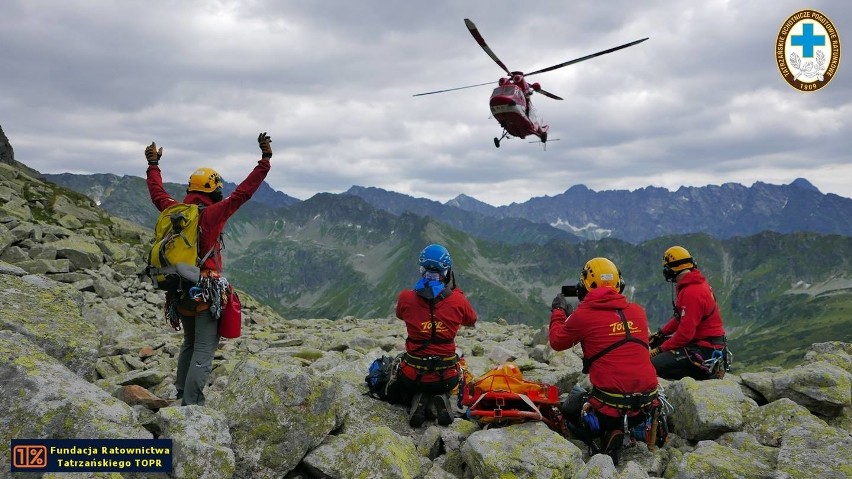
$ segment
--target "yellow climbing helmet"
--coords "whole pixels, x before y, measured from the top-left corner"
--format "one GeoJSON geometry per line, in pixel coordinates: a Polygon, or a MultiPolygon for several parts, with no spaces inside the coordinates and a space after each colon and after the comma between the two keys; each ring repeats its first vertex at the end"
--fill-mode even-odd
{"type": "Polygon", "coordinates": [[[624,290],[624,282],[622,281],[620,271],[612,261],[604,257],[596,257],[587,262],[580,274],[580,283],[586,292],[599,287],[609,287],[620,293],[624,290]]]}
{"type": "Polygon", "coordinates": [[[685,270],[696,268],[695,261],[687,250],[681,246],[672,246],[665,251],[662,262],[663,268],[663,273],[666,281],[673,281],[679,273],[685,270]]]}
{"type": "Polygon", "coordinates": [[[207,193],[211,193],[223,186],[223,181],[221,177],[214,169],[206,167],[200,167],[191,174],[188,185],[187,192],[194,191],[207,193]]]}

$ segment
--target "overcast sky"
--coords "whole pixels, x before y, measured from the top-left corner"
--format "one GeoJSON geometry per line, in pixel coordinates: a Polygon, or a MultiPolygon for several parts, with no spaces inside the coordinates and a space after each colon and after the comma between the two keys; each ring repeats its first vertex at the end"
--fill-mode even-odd
{"type": "Polygon", "coordinates": [[[852,198],[852,61],[843,57],[836,78],[818,93],[800,93],[785,83],[774,61],[774,43],[783,22],[798,9],[813,8],[827,15],[838,29],[843,47],[852,48],[852,1],[548,1],[261,1],[59,1],[3,0],[0,14],[0,123],[20,161],[44,173],[109,173],[145,176],[144,147],[152,141],[165,148],[161,164],[166,180],[184,183],[195,166],[213,166],[229,181],[240,182],[258,160],[257,133],[267,131],[273,139],[274,155],[268,181],[273,188],[304,200],[319,192],[343,192],[353,185],[372,186],[444,202],[462,193],[497,206],[560,193],[578,183],[597,190],[716,185],[727,182],[784,184],[803,176],[824,192],[852,198]],[[472,39],[462,19],[471,18],[493,51],[510,69],[529,72],[644,37],[651,39],[630,48],[530,78],[565,101],[533,96],[538,115],[552,127],[547,148],[514,138],[495,148],[491,139],[502,131],[488,109],[489,86],[419,97],[412,94],[497,80],[503,72],[472,39]]]}

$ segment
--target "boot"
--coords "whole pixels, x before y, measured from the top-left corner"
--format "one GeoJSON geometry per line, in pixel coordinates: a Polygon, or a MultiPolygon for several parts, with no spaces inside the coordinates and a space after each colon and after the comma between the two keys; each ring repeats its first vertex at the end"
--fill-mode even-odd
{"type": "Polygon", "coordinates": [[[425,396],[421,393],[416,393],[412,399],[409,415],[409,423],[411,427],[416,428],[421,426],[425,420],[426,410],[428,406],[428,396],[425,396]]]}
{"type": "Polygon", "coordinates": [[[435,395],[433,398],[433,403],[435,406],[438,424],[442,426],[450,425],[453,421],[452,407],[449,393],[445,393],[443,394],[435,395]]]}
{"type": "Polygon", "coordinates": [[[624,437],[623,431],[617,429],[611,431],[605,439],[606,439],[603,452],[611,457],[614,465],[618,465],[620,457],[620,453],[623,445],[624,437]]]}

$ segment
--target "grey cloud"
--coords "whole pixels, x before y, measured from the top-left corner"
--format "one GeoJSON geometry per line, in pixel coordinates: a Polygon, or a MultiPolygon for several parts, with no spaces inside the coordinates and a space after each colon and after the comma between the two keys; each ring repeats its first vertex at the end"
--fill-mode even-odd
{"type": "MultiPolygon", "coordinates": [[[[4,27],[1,31],[0,121],[20,161],[45,172],[143,174],[142,148],[154,139],[167,150],[167,180],[180,181],[199,163],[215,167],[236,182],[257,159],[256,133],[268,130],[276,153],[269,179],[271,186],[302,199],[321,191],[342,192],[354,184],[375,186],[444,201],[462,192],[497,205],[560,192],[579,182],[595,188],[717,184],[723,181],[789,180],[803,175],[822,190],[852,197],[852,142],[846,133],[852,121],[852,82],[843,62],[835,80],[817,94],[801,94],[784,84],[772,57],[774,38],[784,19],[797,8],[766,0],[750,2],[562,2],[546,0],[525,6],[506,0],[491,2],[279,2],[275,1],[100,3],[8,0],[3,4],[4,27]],[[510,68],[534,70],[645,36],[652,38],[641,45],[535,77],[544,88],[566,98],[561,102],[534,95],[538,114],[551,125],[551,138],[561,138],[546,149],[515,139],[496,150],[490,140],[501,132],[488,110],[489,86],[414,99],[414,93],[498,80],[501,71],[472,40],[461,19],[472,18],[491,47],[510,68]]],[[[832,17],[844,40],[852,5],[824,0],[808,5],[832,17]]]]}

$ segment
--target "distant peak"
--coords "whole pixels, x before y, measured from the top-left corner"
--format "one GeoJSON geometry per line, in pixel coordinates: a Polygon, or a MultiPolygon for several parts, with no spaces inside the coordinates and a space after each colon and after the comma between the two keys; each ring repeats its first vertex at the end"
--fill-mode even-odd
{"type": "Polygon", "coordinates": [[[448,200],[445,204],[453,206],[456,206],[464,204],[468,204],[487,205],[487,203],[480,201],[475,198],[462,193],[452,199],[448,200]]]}
{"type": "Polygon", "coordinates": [[[803,178],[797,178],[789,184],[790,186],[819,193],[821,193],[820,190],[807,180],[803,178]]]}

